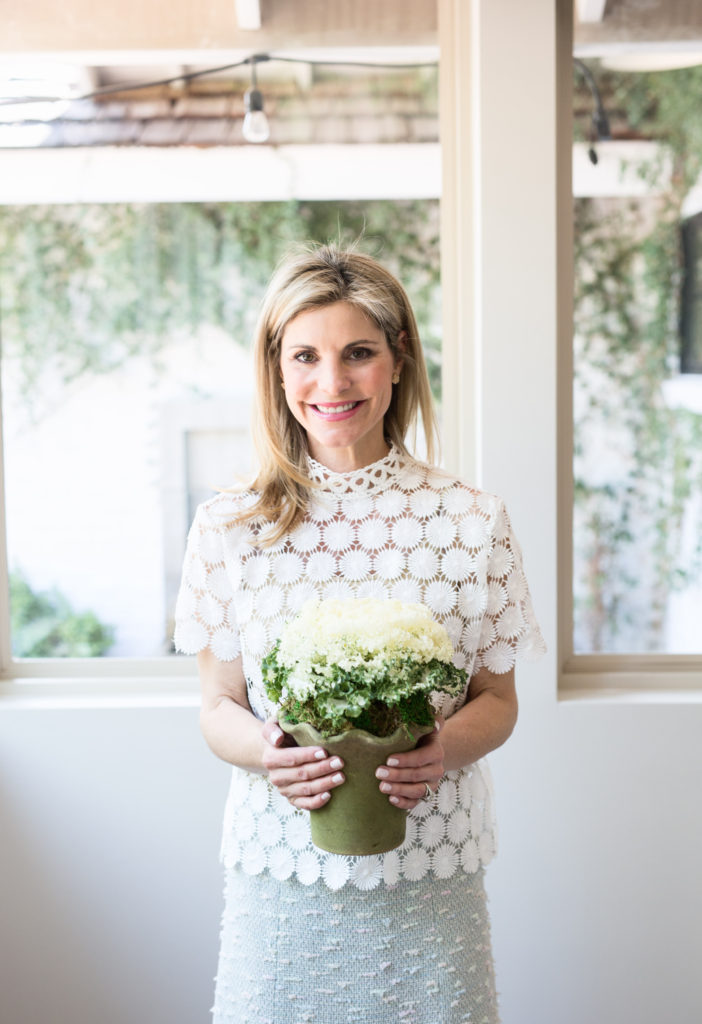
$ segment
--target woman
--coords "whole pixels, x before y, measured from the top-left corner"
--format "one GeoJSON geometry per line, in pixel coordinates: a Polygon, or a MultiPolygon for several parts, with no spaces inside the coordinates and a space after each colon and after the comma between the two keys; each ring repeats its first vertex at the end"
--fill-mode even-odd
{"type": "Polygon", "coordinates": [[[543,648],[514,537],[502,502],[412,458],[404,441],[420,416],[431,462],[435,420],[415,318],[404,290],[392,275],[367,255],[326,246],[288,258],[276,272],[264,300],[255,343],[257,402],[255,435],[261,468],[251,490],[221,493],[199,508],[190,534],[177,613],[176,643],[181,652],[197,653],[203,693],[201,724],[212,751],[235,767],[225,815],[222,855],[226,871],[226,896],[214,1013],[215,1024],[336,1024],[340,1022],[411,1024],[494,1023],[498,1016],[482,870],[495,851],[489,777],[481,758],[509,738],[518,715],[513,666],[516,654],[537,655],[543,648]],[[344,783],[343,763],[320,747],[294,747],[282,733],[263,691],[259,664],[287,621],[309,597],[389,597],[424,602],[446,627],[470,681],[465,693],[438,706],[444,725],[411,752],[393,755],[378,772],[378,785],[390,802],[409,811],[406,843],[397,850],[375,857],[343,857],[324,853],[310,844],[308,812],[325,804],[344,783]]]}

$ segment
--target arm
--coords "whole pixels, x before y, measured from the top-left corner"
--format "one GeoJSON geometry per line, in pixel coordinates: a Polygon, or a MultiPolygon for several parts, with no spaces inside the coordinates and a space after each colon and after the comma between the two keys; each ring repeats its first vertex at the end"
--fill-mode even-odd
{"type": "Polygon", "coordinates": [[[516,723],[518,706],[513,669],[506,673],[498,675],[482,667],[470,680],[467,703],[445,722],[440,730],[423,739],[415,750],[389,757],[386,766],[378,769],[376,775],[381,781],[380,788],[396,806],[408,809],[414,807],[425,795],[425,783],[435,790],[445,771],[462,767],[475,762],[504,743],[510,736],[516,723]]]}
{"type": "Polygon", "coordinates": [[[331,790],[344,782],[344,775],[338,770],[344,766],[340,758],[328,758],[325,751],[318,747],[299,747],[281,731],[275,721],[262,722],[254,716],[249,705],[241,658],[228,662],[219,661],[208,649],[198,653],[198,666],[202,690],[200,721],[202,733],[213,752],[222,760],[250,771],[268,775],[270,780],[295,807],[308,810],[320,807],[330,798],[331,790]]]}

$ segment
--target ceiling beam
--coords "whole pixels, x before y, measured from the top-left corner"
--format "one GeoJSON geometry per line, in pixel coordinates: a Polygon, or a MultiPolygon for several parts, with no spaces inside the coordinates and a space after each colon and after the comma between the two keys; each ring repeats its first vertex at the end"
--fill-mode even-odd
{"type": "Polygon", "coordinates": [[[577,9],[578,21],[581,23],[598,23],[603,21],[607,0],[577,0],[577,9]]]}
{"type": "Polygon", "coordinates": [[[321,200],[439,198],[441,191],[441,157],[439,143],[377,144],[208,147],[79,147],[0,150],[0,204],[146,202],[266,201],[297,199],[321,200]]]}
{"type": "Polygon", "coordinates": [[[246,31],[255,31],[260,30],[262,24],[261,19],[260,0],[235,0],[235,8],[236,18],[239,29],[246,31]]]}

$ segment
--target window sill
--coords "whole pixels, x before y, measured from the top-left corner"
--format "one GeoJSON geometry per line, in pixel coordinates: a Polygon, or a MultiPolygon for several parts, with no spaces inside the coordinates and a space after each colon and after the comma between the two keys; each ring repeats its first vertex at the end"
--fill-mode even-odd
{"type": "Polygon", "coordinates": [[[201,702],[194,657],[134,662],[130,661],[91,659],[79,662],[21,662],[13,665],[0,682],[0,712],[11,710],[50,710],[164,708],[197,708],[201,702]]]}
{"type": "Polygon", "coordinates": [[[702,655],[653,655],[576,655],[565,663],[559,679],[558,696],[559,703],[612,704],[702,704],[702,655]]]}

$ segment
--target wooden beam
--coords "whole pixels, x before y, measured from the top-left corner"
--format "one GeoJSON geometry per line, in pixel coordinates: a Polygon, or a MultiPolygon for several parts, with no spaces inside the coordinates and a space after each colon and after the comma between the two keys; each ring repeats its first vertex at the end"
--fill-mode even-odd
{"type": "Polygon", "coordinates": [[[262,24],[261,19],[260,0],[235,0],[235,8],[236,18],[239,29],[246,31],[256,31],[261,29],[262,24]]]}
{"type": "Polygon", "coordinates": [[[577,5],[578,21],[581,23],[598,23],[604,21],[604,14],[607,0],[577,0],[577,5]]]}

